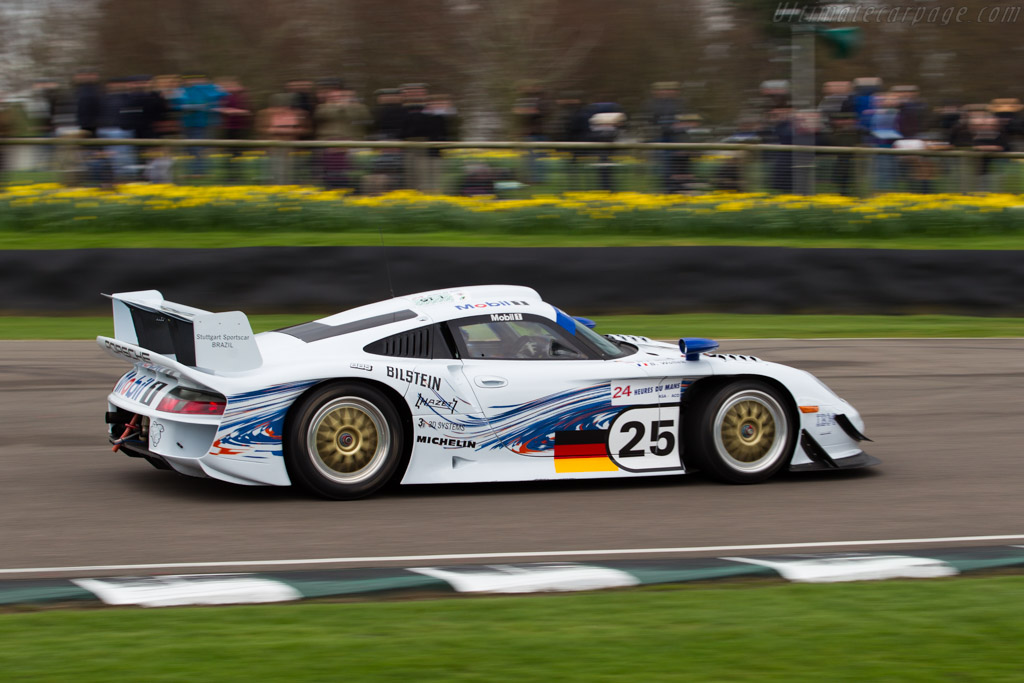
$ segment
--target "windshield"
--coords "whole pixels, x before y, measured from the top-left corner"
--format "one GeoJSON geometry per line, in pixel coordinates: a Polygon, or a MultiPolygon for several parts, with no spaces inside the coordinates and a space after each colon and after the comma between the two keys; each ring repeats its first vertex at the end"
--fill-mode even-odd
{"type": "Polygon", "coordinates": [[[617,358],[627,356],[636,352],[636,347],[625,343],[616,343],[597,333],[581,323],[576,322],[576,334],[609,358],[617,358]]]}

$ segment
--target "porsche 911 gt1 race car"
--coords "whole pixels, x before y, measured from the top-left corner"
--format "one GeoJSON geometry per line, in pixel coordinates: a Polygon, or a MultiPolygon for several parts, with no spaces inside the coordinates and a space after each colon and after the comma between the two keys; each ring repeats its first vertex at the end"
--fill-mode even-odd
{"type": "Polygon", "coordinates": [[[157,290],[112,294],[115,337],[97,337],[99,347],[133,365],[109,393],[106,419],[114,449],[184,474],[252,485],[298,485],[315,494],[337,500],[367,496],[391,480],[406,484],[607,478],[673,475],[700,470],[728,483],[757,483],[785,468],[801,471],[862,467],[879,462],[860,450],[865,425],[856,410],[808,372],[743,355],[715,353],[717,342],[685,337],[676,345],[637,336],[595,333],[589,320],[571,317],[545,301],[532,289],[516,286],[476,286],[396,297],[313,321],[255,335],[243,312],[214,313],[166,301],[157,290]]]}

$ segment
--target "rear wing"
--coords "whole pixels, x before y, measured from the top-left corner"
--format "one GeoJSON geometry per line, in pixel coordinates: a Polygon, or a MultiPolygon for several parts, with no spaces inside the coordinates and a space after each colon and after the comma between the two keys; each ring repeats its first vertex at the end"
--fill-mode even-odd
{"type": "Polygon", "coordinates": [[[167,301],[158,290],[146,290],[105,295],[112,300],[115,339],[150,351],[173,360],[181,365],[191,367],[207,373],[234,372],[254,369],[262,366],[262,358],[247,317],[240,311],[215,313],[167,301]]]}

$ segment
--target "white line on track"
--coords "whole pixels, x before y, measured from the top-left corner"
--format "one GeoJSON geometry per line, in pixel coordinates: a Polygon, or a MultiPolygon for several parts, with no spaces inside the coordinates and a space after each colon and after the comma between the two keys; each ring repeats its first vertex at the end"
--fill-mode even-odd
{"type": "Polygon", "coordinates": [[[226,568],[230,567],[289,566],[368,563],[419,562],[434,563],[451,560],[489,560],[493,559],[639,555],[780,550],[860,546],[884,546],[935,543],[950,543],[1024,540],[1024,534],[1006,535],[840,541],[664,548],[653,548],[482,553],[352,557],[304,559],[226,561],[48,567],[0,569],[0,574],[66,573],[105,571],[152,570],[226,568]]]}

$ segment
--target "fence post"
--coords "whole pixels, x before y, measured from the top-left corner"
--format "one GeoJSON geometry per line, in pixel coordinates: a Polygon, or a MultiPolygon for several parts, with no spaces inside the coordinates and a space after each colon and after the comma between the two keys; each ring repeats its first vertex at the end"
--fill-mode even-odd
{"type": "Polygon", "coordinates": [[[973,187],[971,176],[972,168],[974,159],[966,154],[958,158],[958,191],[961,193],[968,193],[972,191],[973,187]]]}
{"type": "Polygon", "coordinates": [[[872,153],[868,153],[860,155],[863,159],[861,166],[860,164],[861,178],[862,197],[870,197],[874,195],[876,191],[875,182],[875,160],[876,154],[872,153]]]}
{"type": "Polygon", "coordinates": [[[748,149],[741,152],[740,162],[741,186],[742,190],[746,192],[760,192],[764,189],[760,173],[761,167],[761,157],[760,150],[754,149],[748,149]]]}

